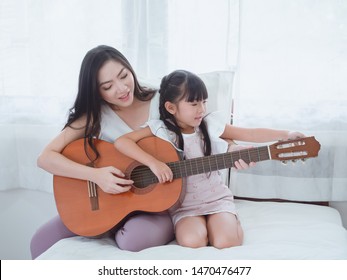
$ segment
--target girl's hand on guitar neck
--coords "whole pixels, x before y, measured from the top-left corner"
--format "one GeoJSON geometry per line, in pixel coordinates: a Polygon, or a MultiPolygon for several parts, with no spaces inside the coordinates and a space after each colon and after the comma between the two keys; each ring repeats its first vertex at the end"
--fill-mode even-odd
{"type": "Polygon", "coordinates": [[[173,178],[173,174],[171,170],[168,166],[167,164],[158,160],[153,160],[149,166],[148,166],[158,179],[159,183],[172,182],[173,178]]]}
{"type": "Polygon", "coordinates": [[[306,136],[303,133],[295,131],[290,131],[289,130],[287,139],[283,139],[286,140],[294,140],[298,138],[302,138],[306,136]]]}
{"type": "MultiPolygon", "coordinates": [[[[256,165],[256,163],[254,162],[250,162],[248,165],[244,160],[240,159],[234,163],[236,165],[232,168],[234,168],[238,170],[243,170],[247,169],[256,165]]],[[[232,152],[241,150],[245,149],[249,149],[253,147],[251,146],[246,146],[238,145],[233,142],[229,143],[229,145],[228,152],[232,152]]]]}
{"type": "Polygon", "coordinates": [[[104,192],[112,194],[117,194],[125,192],[130,190],[134,181],[130,180],[124,178],[125,175],[118,169],[114,167],[110,166],[106,167],[96,168],[93,169],[93,176],[92,174],[93,179],[92,181],[96,183],[104,192]]]}

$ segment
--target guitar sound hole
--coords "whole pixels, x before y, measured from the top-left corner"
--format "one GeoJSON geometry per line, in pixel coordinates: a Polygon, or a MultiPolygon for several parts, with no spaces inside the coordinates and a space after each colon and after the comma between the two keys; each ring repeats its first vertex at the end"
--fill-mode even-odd
{"type": "Polygon", "coordinates": [[[150,169],[146,166],[136,166],[131,173],[130,178],[130,179],[134,181],[134,186],[139,189],[143,189],[152,184],[158,183],[158,181],[156,177],[150,169]]]}

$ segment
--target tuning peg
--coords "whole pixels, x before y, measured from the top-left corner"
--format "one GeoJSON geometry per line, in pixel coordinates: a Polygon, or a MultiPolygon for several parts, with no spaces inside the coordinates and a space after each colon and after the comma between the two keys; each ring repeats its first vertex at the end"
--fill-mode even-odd
{"type": "Polygon", "coordinates": [[[298,161],[295,159],[292,160],[293,165],[298,161]]]}
{"type": "Polygon", "coordinates": [[[282,161],[281,161],[283,165],[286,165],[288,163],[286,162],[288,161],[284,160],[282,161]]]}
{"type": "Polygon", "coordinates": [[[302,164],[305,164],[306,162],[306,158],[302,158],[301,160],[302,164]]]}

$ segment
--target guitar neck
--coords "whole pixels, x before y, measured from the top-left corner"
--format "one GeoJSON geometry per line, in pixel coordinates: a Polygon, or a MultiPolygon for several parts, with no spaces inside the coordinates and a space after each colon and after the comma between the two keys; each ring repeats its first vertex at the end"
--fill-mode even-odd
{"type": "MultiPolygon", "coordinates": [[[[235,166],[235,162],[241,159],[247,163],[254,162],[258,162],[268,160],[279,160],[284,162],[288,160],[295,161],[299,159],[305,159],[317,156],[320,149],[320,143],[312,136],[291,140],[281,141],[268,146],[263,146],[231,152],[178,161],[170,162],[166,164],[172,169],[174,179],[181,178],[193,175],[212,172],[213,171],[230,168],[235,166]]],[[[143,188],[158,181],[156,177],[147,166],[142,165],[135,168],[132,173],[131,176],[138,188],[143,188]]]]}
{"type": "Polygon", "coordinates": [[[247,163],[254,162],[264,161],[270,159],[269,146],[258,147],[231,152],[196,158],[175,162],[168,163],[168,165],[171,169],[175,178],[185,177],[198,174],[207,173],[213,171],[225,169],[230,168],[235,166],[235,162],[241,159],[247,163]]]}

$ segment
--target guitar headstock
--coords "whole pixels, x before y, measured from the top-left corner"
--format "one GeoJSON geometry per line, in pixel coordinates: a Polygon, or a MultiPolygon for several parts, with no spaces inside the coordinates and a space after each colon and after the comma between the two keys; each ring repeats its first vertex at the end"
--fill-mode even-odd
{"type": "Polygon", "coordinates": [[[321,146],[319,142],[312,135],[311,137],[299,138],[292,140],[288,140],[275,143],[269,146],[270,153],[271,159],[275,160],[279,160],[285,162],[289,160],[295,161],[295,160],[308,158],[317,157],[321,146]]]}

